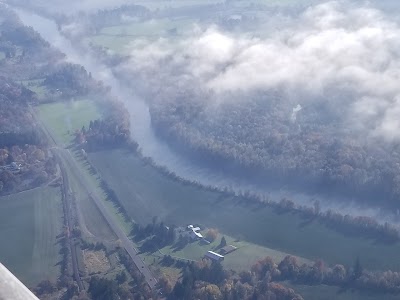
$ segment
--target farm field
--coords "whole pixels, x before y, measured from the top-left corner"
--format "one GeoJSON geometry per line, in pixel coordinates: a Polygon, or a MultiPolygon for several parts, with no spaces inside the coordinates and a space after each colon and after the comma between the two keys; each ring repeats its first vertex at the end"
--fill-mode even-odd
{"type": "Polygon", "coordinates": [[[60,144],[68,145],[72,142],[74,130],[82,128],[89,125],[90,120],[98,119],[101,115],[99,108],[92,101],[85,99],[80,99],[67,102],[62,102],[42,104],[37,107],[40,119],[44,122],[47,128],[51,129],[53,135],[60,144]]]}
{"type": "Polygon", "coordinates": [[[167,34],[168,30],[176,28],[182,30],[190,26],[195,20],[187,18],[172,19],[153,19],[148,21],[142,22],[136,22],[129,24],[124,25],[114,26],[107,27],[101,30],[100,34],[105,35],[109,35],[136,36],[145,36],[160,35],[167,34]]]}
{"type": "Polygon", "coordinates": [[[33,286],[43,280],[48,279],[54,281],[59,277],[60,270],[57,264],[61,259],[59,252],[61,248],[56,237],[62,233],[63,213],[61,199],[61,193],[59,187],[43,187],[0,198],[0,237],[2,241],[0,249],[0,261],[28,286],[33,286]]]}
{"type": "MultiPolygon", "coordinates": [[[[89,166],[82,158],[78,150],[70,149],[71,155],[70,160],[64,160],[64,165],[69,175],[69,182],[76,200],[78,211],[78,216],[84,237],[95,242],[100,241],[114,241],[116,237],[86,190],[82,185],[80,175],[84,175],[94,190],[105,199],[108,198],[101,188],[98,176],[90,173],[89,166]],[[70,165],[72,159],[76,159],[78,168],[83,172],[76,175],[70,165]]],[[[101,116],[100,110],[95,103],[89,100],[79,100],[71,103],[57,103],[43,104],[38,107],[39,117],[46,126],[51,132],[52,136],[59,142],[69,146],[72,142],[73,136],[67,132],[72,133],[83,126],[88,126],[89,121],[102,117],[101,116]]],[[[131,225],[126,223],[121,215],[110,201],[105,201],[106,204],[126,231],[129,232],[131,225]]]]}
{"type": "Polygon", "coordinates": [[[34,80],[26,80],[21,82],[26,88],[36,93],[39,102],[45,98],[48,94],[48,91],[45,86],[42,85],[44,80],[45,79],[36,79],[34,80]]]}
{"type": "Polygon", "coordinates": [[[81,230],[84,237],[94,242],[100,241],[104,241],[108,242],[116,240],[116,237],[99,210],[87,192],[81,184],[81,179],[73,172],[71,167],[69,166],[69,162],[64,161],[64,165],[68,173],[69,180],[71,189],[72,189],[76,202],[78,213],[78,217],[80,220],[81,230]]]}
{"type": "Polygon", "coordinates": [[[181,184],[165,176],[153,167],[149,165],[145,165],[141,159],[125,150],[95,152],[89,155],[91,161],[114,190],[130,215],[135,221],[141,224],[149,224],[155,215],[169,224],[174,224],[178,226],[195,223],[208,227],[216,227],[222,232],[234,237],[243,236],[243,240],[280,251],[309,259],[316,259],[321,258],[331,264],[339,263],[351,266],[358,256],[366,269],[383,269],[400,270],[400,263],[397,259],[400,248],[399,244],[389,245],[377,243],[373,240],[363,238],[347,237],[316,222],[309,222],[294,214],[279,214],[271,208],[252,204],[243,204],[238,198],[228,199],[224,198],[219,194],[188,185],[181,184]]]}
{"type": "MultiPolygon", "coordinates": [[[[225,1],[215,0],[207,0],[203,1],[195,0],[187,0],[189,1],[181,0],[177,0],[165,2],[166,1],[152,1],[154,0],[146,1],[141,0],[134,3],[145,6],[153,10],[158,9],[187,7],[199,5],[206,5],[222,3],[225,1]]],[[[311,2],[311,0],[257,0],[253,1],[247,0],[241,0],[239,1],[235,1],[235,5],[246,6],[250,5],[252,3],[256,4],[273,5],[281,5],[283,6],[301,4],[306,4],[311,2]]]]}
{"type": "Polygon", "coordinates": [[[394,300],[398,299],[398,295],[384,294],[375,293],[371,292],[363,292],[354,290],[346,289],[341,289],[341,288],[323,285],[313,286],[292,284],[285,281],[285,285],[294,289],[298,293],[305,299],[310,300],[322,300],[320,299],[329,300],[387,300],[394,300]]]}
{"type": "MultiPolygon", "coordinates": [[[[255,245],[244,241],[240,241],[230,236],[219,234],[217,238],[212,243],[208,244],[202,241],[196,241],[190,242],[182,247],[177,244],[167,246],[153,253],[147,252],[143,253],[142,255],[145,260],[151,261],[152,257],[161,258],[165,255],[170,255],[178,259],[198,261],[202,259],[207,251],[211,250],[212,251],[218,252],[220,242],[223,235],[226,239],[228,245],[234,245],[238,249],[226,255],[222,263],[226,269],[231,269],[238,272],[248,270],[250,266],[254,264],[259,260],[264,258],[267,256],[271,257],[275,263],[279,263],[288,254],[268,248],[255,245]]],[[[301,263],[307,263],[310,262],[306,259],[298,257],[298,261],[301,263]]]]}
{"type": "Polygon", "coordinates": [[[84,38],[86,44],[92,43],[99,46],[105,47],[117,53],[128,55],[130,50],[129,44],[137,39],[146,38],[146,40],[151,39],[157,39],[161,37],[169,35],[169,30],[176,30],[174,35],[181,35],[192,27],[196,20],[189,18],[180,18],[176,19],[155,19],[143,22],[135,22],[128,24],[124,24],[117,26],[104,27],[99,34],[84,38]]]}

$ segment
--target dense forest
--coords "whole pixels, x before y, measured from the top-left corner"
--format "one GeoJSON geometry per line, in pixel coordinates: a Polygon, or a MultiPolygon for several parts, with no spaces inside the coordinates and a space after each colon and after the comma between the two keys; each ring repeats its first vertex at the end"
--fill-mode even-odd
{"type": "Polygon", "coordinates": [[[48,152],[46,142],[36,124],[28,105],[36,103],[36,96],[29,90],[4,77],[0,77],[0,195],[23,190],[42,184],[53,178],[57,171],[55,162],[48,152]]]}
{"type": "Polygon", "coordinates": [[[101,81],[94,80],[91,73],[87,71],[84,67],[80,65],[63,62],[55,66],[54,69],[47,73],[44,79],[43,83],[55,96],[54,98],[60,97],[64,99],[71,99],[71,97],[88,95],[89,93],[106,94],[108,90],[101,81]]]}
{"type": "Polygon", "coordinates": [[[283,182],[304,190],[332,191],[350,195],[363,195],[365,199],[381,202],[396,200],[400,194],[400,160],[399,143],[366,138],[347,123],[346,106],[340,105],[348,95],[330,95],[330,101],[309,101],[308,106],[302,107],[295,100],[288,101],[286,93],[275,90],[267,92],[259,91],[244,95],[240,93],[225,95],[222,100],[210,92],[184,91],[170,95],[164,93],[153,100],[151,107],[152,122],[158,133],[173,145],[200,160],[240,176],[244,176],[263,184],[279,184],[283,182]]]}

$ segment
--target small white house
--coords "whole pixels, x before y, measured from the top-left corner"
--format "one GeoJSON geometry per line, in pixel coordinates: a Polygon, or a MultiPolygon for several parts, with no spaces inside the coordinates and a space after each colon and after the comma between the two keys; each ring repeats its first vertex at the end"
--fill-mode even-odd
{"type": "Polygon", "coordinates": [[[200,232],[200,227],[194,227],[193,225],[189,225],[187,228],[187,229],[189,232],[189,236],[193,239],[203,239],[203,237],[201,233],[200,232]]]}

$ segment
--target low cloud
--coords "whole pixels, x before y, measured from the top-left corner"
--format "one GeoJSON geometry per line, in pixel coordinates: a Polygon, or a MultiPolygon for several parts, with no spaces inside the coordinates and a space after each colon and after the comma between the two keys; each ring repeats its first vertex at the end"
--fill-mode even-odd
{"type": "MultiPolygon", "coordinates": [[[[139,41],[130,45],[132,58],[129,68],[155,84],[164,85],[168,82],[170,86],[177,82],[188,82],[218,94],[239,92],[244,93],[258,90],[283,89],[295,94],[307,95],[314,101],[328,101],[330,93],[346,95],[346,99],[337,100],[339,105],[345,105],[356,129],[367,129],[372,136],[378,136],[391,140],[400,138],[400,123],[399,119],[400,107],[400,26],[378,10],[367,6],[358,7],[336,1],[332,1],[309,8],[295,17],[277,32],[267,32],[265,38],[246,35],[234,35],[222,31],[215,27],[204,29],[196,28],[191,36],[180,42],[164,39],[155,42],[139,41]]],[[[306,97],[297,103],[303,106],[306,97]]]]}

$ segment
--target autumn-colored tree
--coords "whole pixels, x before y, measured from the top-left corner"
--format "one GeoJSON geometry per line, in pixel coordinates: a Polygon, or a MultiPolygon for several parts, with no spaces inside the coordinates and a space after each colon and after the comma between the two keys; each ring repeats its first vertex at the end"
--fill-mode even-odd
{"type": "Polygon", "coordinates": [[[173,288],[173,286],[169,278],[165,276],[163,276],[159,279],[158,283],[161,289],[167,294],[171,293],[173,288]]]}
{"type": "Polygon", "coordinates": [[[211,229],[208,229],[205,235],[206,239],[212,242],[218,237],[218,230],[213,228],[209,228],[211,229]]]}
{"type": "Polygon", "coordinates": [[[196,289],[195,294],[198,299],[203,300],[218,300],[222,299],[222,295],[220,290],[218,286],[214,284],[208,284],[200,288],[196,289]]]}

